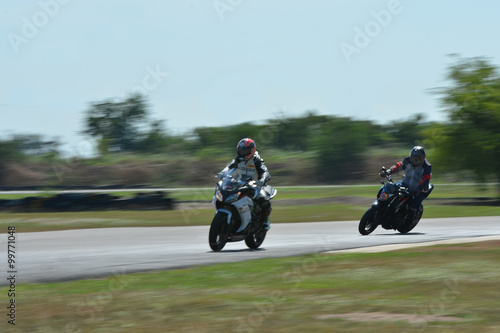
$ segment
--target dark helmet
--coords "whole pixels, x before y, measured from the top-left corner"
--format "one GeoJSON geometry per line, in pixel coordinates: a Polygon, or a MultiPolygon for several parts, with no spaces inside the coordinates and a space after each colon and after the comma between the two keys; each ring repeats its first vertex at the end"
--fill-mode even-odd
{"type": "Polygon", "coordinates": [[[415,167],[418,167],[423,165],[426,158],[426,153],[424,148],[420,146],[416,146],[411,150],[410,155],[410,160],[411,164],[415,167]]]}
{"type": "Polygon", "coordinates": [[[237,145],[237,152],[239,157],[248,160],[254,156],[256,150],[256,146],[255,141],[249,138],[245,138],[241,140],[240,140],[237,145]]]}

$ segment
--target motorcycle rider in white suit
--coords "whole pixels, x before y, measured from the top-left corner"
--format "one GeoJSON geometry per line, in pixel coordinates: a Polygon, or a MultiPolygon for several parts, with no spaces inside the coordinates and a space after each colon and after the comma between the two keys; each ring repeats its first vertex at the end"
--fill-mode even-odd
{"type": "Polygon", "coordinates": [[[269,194],[264,189],[271,176],[263,160],[256,150],[256,143],[250,138],[242,138],[237,145],[237,155],[219,174],[219,178],[226,172],[231,172],[231,176],[237,179],[250,178],[255,181],[258,189],[258,193],[254,199],[261,209],[261,216],[264,228],[269,231],[270,227],[270,222],[269,217],[272,210],[271,204],[269,198],[269,194]]]}

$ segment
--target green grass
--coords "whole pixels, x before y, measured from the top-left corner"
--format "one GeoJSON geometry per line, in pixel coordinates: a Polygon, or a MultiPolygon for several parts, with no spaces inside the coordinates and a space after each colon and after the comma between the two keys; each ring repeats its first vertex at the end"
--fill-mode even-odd
{"type": "MultiPolygon", "coordinates": [[[[419,248],[372,254],[319,254],[281,259],[265,259],[176,270],[126,275],[118,273],[107,278],[48,284],[22,284],[18,286],[16,328],[1,322],[2,332],[107,332],[291,332],[496,332],[500,332],[500,319],[498,315],[500,246],[499,241],[419,248]],[[330,314],[383,313],[385,320],[364,321],[329,318],[330,314]],[[444,316],[458,321],[449,322],[427,316],[444,316]],[[395,321],[389,320],[396,315],[415,316],[395,321]]],[[[0,289],[0,294],[7,295],[6,287],[0,289]]]]}
{"type": "MultiPolygon", "coordinates": [[[[304,186],[298,187],[276,187],[278,191],[276,199],[302,199],[319,198],[339,196],[355,196],[374,199],[381,185],[374,185],[341,186],[313,187],[304,186]]],[[[481,197],[498,197],[498,186],[494,185],[484,185],[480,186],[472,185],[463,185],[437,184],[431,194],[431,198],[461,198],[466,197],[470,198],[481,197]]],[[[195,189],[173,190],[169,192],[170,196],[178,200],[190,201],[197,200],[211,200],[214,192],[212,188],[204,188],[202,189],[195,189]]]]}

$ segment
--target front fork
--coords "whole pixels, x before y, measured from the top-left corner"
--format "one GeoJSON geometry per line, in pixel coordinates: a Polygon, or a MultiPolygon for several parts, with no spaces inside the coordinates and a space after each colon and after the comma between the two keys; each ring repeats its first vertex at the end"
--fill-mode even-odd
{"type": "Polygon", "coordinates": [[[230,210],[222,208],[219,208],[216,212],[216,214],[220,212],[226,214],[227,216],[226,223],[225,223],[223,228],[222,229],[223,233],[229,234],[232,228],[232,214],[233,214],[230,210]]]}
{"type": "Polygon", "coordinates": [[[373,221],[371,221],[377,225],[377,226],[381,224],[380,223],[381,220],[379,215],[381,214],[380,204],[379,200],[375,200],[372,204],[373,218],[373,221]]]}

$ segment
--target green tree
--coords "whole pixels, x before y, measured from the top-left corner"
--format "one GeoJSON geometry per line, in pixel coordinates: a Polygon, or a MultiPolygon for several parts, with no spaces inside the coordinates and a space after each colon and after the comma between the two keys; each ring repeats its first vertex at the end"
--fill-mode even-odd
{"type": "Polygon", "coordinates": [[[134,146],[137,152],[146,153],[165,153],[166,149],[169,144],[170,138],[167,133],[164,127],[162,120],[152,121],[150,130],[144,134],[140,140],[138,140],[134,146]]]}
{"type": "Polygon", "coordinates": [[[365,129],[365,123],[354,121],[348,118],[332,118],[327,122],[323,123],[320,127],[313,140],[317,156],[317,165],[318,177],[323,181],[338,181],[359,178],[360,166],[363,157],[361,154],[365,152],[369,142],[369,136],[365,129]]]}
{"type": "Polygon", "coordinates": [[[9,177],[5,170],[8,163],[14,161],[18,161],[22,160],[24,156],[18,146],[17,142],[13,140],[8,140],[4,141],[0,140],[0,184],[3,184],[5,180],[9,177]]]}
{"type": "Polygon", "coordinates": [[[486,58],[479,57],[477,58],[459,58],[457,62],[449,67],[447,78],[451,81],[451,85],[443,88],[439,88],[436,92],[441,95],[441,100],[448,113],[450,122],[445,128],[444,135],[437,146],[439,155],[440,161],[455,169],[463,169],[473,171],[479,181],[486,181],[490,176],[494,176],[500,182],[500,79],[497,69],[486,58]]]}
{"type": "Polygon", "coordinates": [[[385,131],[390,134],[391,138],[399,145],[406,147],[411,147],[416,145],[424,139],[422,134],[423,124],[425,118],[423,114],[417,114],[409,119],[401,121],[395,121],[385,126],[385,131]]]}
{"type": "Polygon", "coordinates": [[[23,154],[28,155],[38,155],[53,154],[58,155],[58,150],[61,144],[57,139],[51,140],[46,140],[42,135],[36,134],[17,134],[12,136],[12,143],[15,149],[23,154]]]}
{"type": "Polygon", "coordinates": [[[135,145],[141,136],[141,130],[147,123],[147,118],[148,108],[144,97],[139,94],[134,94],[123,100],[116,102],[106,101],[94,104],[86,111],[85,124],[86,129],[82,132],[97,139],[100,153],[103,154],[110,152],[134,151],[136,147],[135,145]]]}
{"type": "Polygon", "coordinates": [[[311,142],[310,141],[320,129],[321,125],[329,121],[329,117],[324,115],[317,115],[315,111],[311,110],[306,112],[304,116],[300,117],[281,117],[270,121],[270,123],[274,129],[275,135],[272,136],[272,142],[275,147],[279,149],[290,150],[306,151],[310,149],[311,142]]]}
{"type": "Polygon", "coordinates": [[[200,127],[193,130],[194,139],[193,143],[194,151],[199,152],[205,155],[209,153],[214,155],[225,154],[229,151],[233,154],[236,154],[236,148],[238,141],[246,137],[249,137],[255,140],[257,144],[257,149],[259,149],[267,146],[265,140],[261,140],[263,125],[256,125],[248,122],[238,124],[229,126],[217,127],[200,127]]]}

